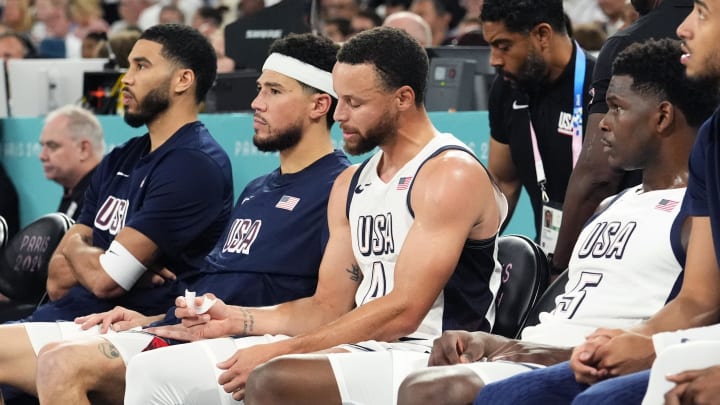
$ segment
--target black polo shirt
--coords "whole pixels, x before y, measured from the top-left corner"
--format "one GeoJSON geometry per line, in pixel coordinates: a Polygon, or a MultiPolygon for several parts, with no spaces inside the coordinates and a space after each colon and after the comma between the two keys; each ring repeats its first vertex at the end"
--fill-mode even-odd
{"type": "Polygon", "coordinates": [[[84,201],[85,192],[90,183],[92,176],[96,169],[94,168],[84,176],[73,190],[64,189],[63,196],[59,206],[58,211],[66,214],[74,220],[77,220],[80,214],[84,201]]]}
{"type": "MultiPolygon", "coordinates": [[[[491,137],[498,142],[509,145],[513,162],[520,180],[528,193],[534,211],[536,232],[539,236],[542,201],[536,175],[529,127],[528,108],[531,116],[538,141],[538,148],[541,155],[547,180],[546,187],[550,200],[559,203],[563,203],[568,182],[572,169],[572,128],[567,128],[567,116],[572,116],[574,109],[574,91],[575,61],[577,50],[573,44],[573,54],[566,68],[554,82],[541,85],[532,89],[521,89],[499,76],[493,82],[489,97],[489,118],[491,137]]],[[[586,62],[585,77],[583,88],[583,105],[587,106],[592,72],[595,65],[594,58],[585,53],[586,62]]],[[[583,108],[583,134],[587,121],[587,109],[583,108]]]]}

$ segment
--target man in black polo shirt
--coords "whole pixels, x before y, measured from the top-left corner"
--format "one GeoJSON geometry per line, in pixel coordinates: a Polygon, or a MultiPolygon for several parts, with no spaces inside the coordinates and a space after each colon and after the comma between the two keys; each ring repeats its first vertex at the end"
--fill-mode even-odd
{"type": "Polygon", "coordinates": [[[600,143],[601,132],[598,124],[608,110],[605,97],[611,75],[611,65],[617,55],[630,44],[650,39],[673,38],[677,39],[676,29],[693,8],[693,0],[631,0],[632,4],[641,17],[628,27],[609,38],[601,50],[593,73],[591,93],[592,98],[588,107],[588,123],[582,152],[568,184],[563,210],[564,215],[552,261],[553,274],[558,274],[566,268],[573,246],[583,226],[603,199],[620,191],[641,182],[641,171],[628,172],[614,171],[609,167],[607,157],[600,143]]]}
{"type": "Polygon", "coordinates": [[[104,141],[102,128],[97,118],[90,112],[78,106],[72,105],[67,105],[49,113],[46,119],[40,137],[41,150],[39,155],[45,175],[49,179],[55,181],[63,187],[63,194],[58,211],[66,214],[74,220],[78,218],[83,205],[85,191],[89,184],[93,172],[103,156],[104,150],[104,141]]]}
{"type": "Polygon", "coordinates": [[[534,213],[537,238],[547,251],[552,251],[562,215],[560,209],[564,200],[567,183],[575,161],[582,147],[582,135],[586,120],[585,107],[589,100],[588,89],[595,60],[581,50],[566,32],[561,0],[486,0],[482,9],[483,35],[491,47],[491,64],[501,72],[492,85],[489,101],[489,115],[491,135],[489,154],[489,169],[508,198],[510,214],[516,206],[522,185],[528,191],[534,213]],[[544,225],[541,213],[549,210],[553,216],[549,227],[544,225]]]}

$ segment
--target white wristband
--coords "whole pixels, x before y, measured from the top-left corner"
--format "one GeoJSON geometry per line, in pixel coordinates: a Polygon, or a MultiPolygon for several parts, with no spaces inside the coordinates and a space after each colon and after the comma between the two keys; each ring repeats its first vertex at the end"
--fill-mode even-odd
{"type": "Polygon", "coordinates": [[[113,241],[105,253],[101,254],[99,258],[100,264],[104,271],[120,286],[128,292],[147,269],[143,264],[139,261],[119,242],[113,241]]]}

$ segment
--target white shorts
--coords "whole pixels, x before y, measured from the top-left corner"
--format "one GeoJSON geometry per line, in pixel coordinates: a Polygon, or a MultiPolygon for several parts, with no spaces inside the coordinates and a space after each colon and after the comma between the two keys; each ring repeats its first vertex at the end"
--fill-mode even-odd
{"type": "MultiPolygon", "coordinates": [[[[274,336],[266,335],[241,338],[219,338],[171,346],[156,350],[149,351],[133,357],[127,365],[126,378],[125,404],[151,405],[164,404],[174,404],[197,405],[216,404],[226,405],[242,403],[234,400],[218,383],[219,376],[222,372],[216,365],[232,356],[237,350],[255,345],[287,339],[287,336],[274,336]]],[[[126,334],[117,334],[108,339],[114,344],[129,347],[117,337],[126,334]]],[[[130,344],[137,346],[136,342],[130,344]]]]}
{"type": "Polygon", "coordinates": [[[670,390],[675,387],[675,384],[667,380],[666,376],[672,374],[676,374],[684,371],[702,369],[720,364],[720,341],[692,341],[669,346],[663,349],[658,353],[651,370],[648,388],[642,404],[645,405],[655,405],[664,403],[664,395],[670,390]]]}
{"type": "Polygon", "coordinates": [[[499,360],[495,361],[485,362],[481,361],[470,363],[463,363],[455,365],[456,366],[465,367],[477,374],[485,385],[498,381],[526,372],[541,368],[545,368],[545,366],[531,363],[523,363],[499,360]]]}
{"type": "Polygon", "coordinates": [[[417,351],[389,350],[388,351],[370,352],[335,353],[327,355],[334,373],[343,405],[392,405],[397,403],[397,395],[400,384],[411,373],[427,366],[429,354],[417,351]]]}
{"type": "MultiPolygon", "coordinates": [[[[179,404],[194,405],[217,404],[227,405],[238,404],[217,382],[222,371],[216,365],[232,356],[238,349],[288,338],[284,336],[268,336],[215,339],[168,347],[143,353],[134,357],[127,367],[125,405],[158,405],[179,404]]],[[[353,345],[338,346],[350,352],[327,354],[344,403],[351,404],[394,404],[398,388],[403,379],[411,372],[426,366],[429,354],[427,345],[408,342],[388,343],[369,341],[353,345]]],[[[107,340],[118,341],[117,334],[107,340]]]]}
{"type": "MultiPolygon", "coordinates": [[[[71,340],[76,340],[85,337],[92,337],[101,335],[99,325],[86,330],[82,330],[79,324],[67,321],[61,321],[57,322],[29,322],[23,324],[28,335],[31,344],[37,356],[41,348],[49,343],[66,341],[71,340]]],[[[109,333],[118,333],[111,330],[109,333]]]]}

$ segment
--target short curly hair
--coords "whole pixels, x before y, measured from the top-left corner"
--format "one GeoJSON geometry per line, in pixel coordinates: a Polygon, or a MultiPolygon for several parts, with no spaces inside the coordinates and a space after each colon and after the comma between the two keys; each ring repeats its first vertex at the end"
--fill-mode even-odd
{"type": "MultiPolygon", "coordinates": [[[[307,33],[305,34],[290,34],[273,42],[269,49],[269,54],[278,53],[296,59],[325,71],[331,74],[335,61],[339,46],[327,38],[320,36],[307,33]]],[[[326,118],[328,128],[330,128],[334,122],[333,117],[334,112],[337,105],[337,101],[333,96],[331,106],[326,118]]],[[[318,93],[324,92],[302,83],[300,83],[303,88],[318,93]]]]}
{"type": "Polygon", "coordinates": [[[389,27],[378,27],[362,32],[354,36],[340,48],[337,58],[338,62],[353,65],[363,64],[367,63],[373,65],[386,91],[393,91],[406,85],[412,88],[415,94],[415,105],[419,107],[424,101],[429,63],[427,53],[421,45],[404,31],[389,27]]]}
{"type": "Polygon", "coordinates": [[[567,33],[566,24],[563,8],[562,0],[485,0],[481,12],[480,19],[484,22],[503,22],[509,31],[519,33],[528,33],[537,25],[541,23],[548,23],[556,32],[567,33]]]}
{"type": "Polygon", "coordinates": [[[697,128],[712,114],[720,99],[716,83],[705,80],[687,78],[684,65],[679,61],[682,53],[679,41],[668,39],[662,39],[632,44],[620,53],[613,62],[612,75],[629,75],[633,80],[632,89],[646,96],[668,101],[678,108],[684,115],[689,125],[697,128]]]}
{"type": "Polygon", "coordinates": [[[146,29],[141,35],[139,39],[155,42],[162,45],[161,56],[185,68],[192,70],[195,74],[196,88],[195,98],[198,103],[202,101],[213,84],[217,74],[217,57],[214,49],[207,39],[195,29],[181,24],[159,24],[146,29]]]}

